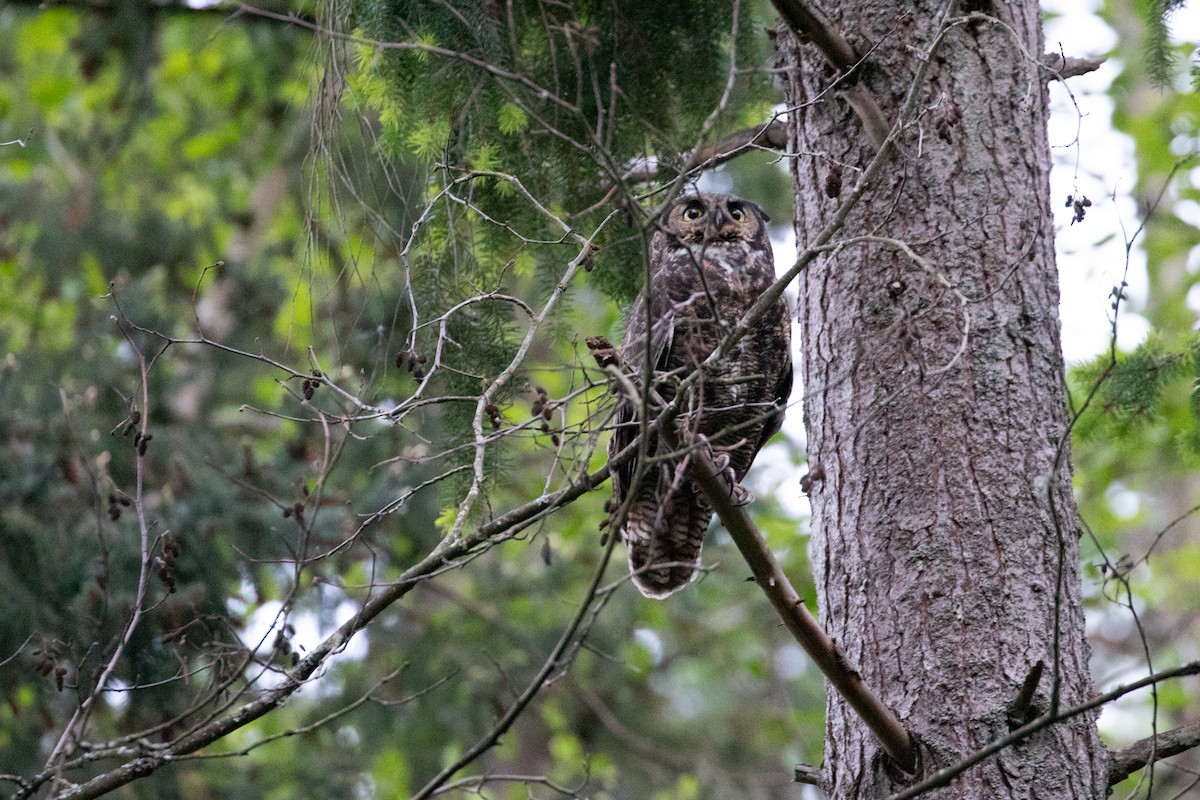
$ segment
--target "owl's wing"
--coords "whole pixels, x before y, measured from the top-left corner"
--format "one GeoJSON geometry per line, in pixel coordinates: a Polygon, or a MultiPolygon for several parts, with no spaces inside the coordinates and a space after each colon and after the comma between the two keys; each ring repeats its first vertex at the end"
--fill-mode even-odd
{"type": "Polygon", "coordinates": [[[774,401],[775,409],[768,418],[754,449],[755,454],[763,447],[772,436],[781,430],[787,402],[791,394],[793,381],[793,369],[787,340],[791,337],[785,337],[782,352],[784,364],[774,391],[774,401]]]}
{"type": "MultiPolygon", "coordinates": [[[[622,367],[637,388],[642,389],[645,366],[649,357],[653,373],[668,370],[675,318],[670,300],[665,291],[654,292],[651,304],[653,323],[647,344],[647,323],[645,294],[640,295],[631,307],[621,348],[622,367]]],[[[636,440],[640,430],[638,407],[642,398],[623,397],[616,411],[614,432],[610,442],[610,457],[622,451],[636,440]]],[[[623,496],[631,485],[637,462],[635,458],[618,467],[614,475],[618,492],[623,496]]],[[[646,446],[648,456],[656,452],[657,437],[651,437],[646,446]]]]}

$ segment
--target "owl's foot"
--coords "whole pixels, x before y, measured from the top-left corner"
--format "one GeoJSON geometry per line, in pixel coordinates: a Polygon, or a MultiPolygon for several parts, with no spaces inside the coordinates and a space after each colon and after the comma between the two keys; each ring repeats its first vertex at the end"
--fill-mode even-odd
{"type": "MultiPolygon", "coordinates": [[[[731,488],[730,495],[733,504],[737,506],[746,505],[754,500],[753,493],[738,483],[736,474],[731,464],[731,458],[729,453],[723,450],[719,451],[712,447],[707,438],[702,434],[698,434],[696,438],[708,451],[712,459],[715,470],[727,480],[731,488]]],[[[694,494],[700,492],[700,487],[693,482],[692,486],[694,494]]]]}
{"type": "Polygon", "coordinates": [[[755,498],[754,494],[748,489],[737,483],[732,483],[731,500],[735,506],[743,506],[752,502],[755,498]]]}
{"type": "Polygon", "coordinates": [[[730,455],[726,452],[719,452],[714,454],[714,465],[727,481],[731,487],[730,496],[734,506],[742,506],[748,504],[754,500],[754,496],[752,492],[737,482],[737,478],[731,463],[730,455]]]}

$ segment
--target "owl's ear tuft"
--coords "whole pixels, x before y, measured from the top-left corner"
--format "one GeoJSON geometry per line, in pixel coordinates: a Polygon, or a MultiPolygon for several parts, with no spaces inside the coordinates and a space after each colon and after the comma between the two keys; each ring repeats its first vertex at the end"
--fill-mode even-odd
{"type": "Polygon", "coordinates": [[[764,223],[769,223],[771,220],[768,214],[757,204],[749,201],[745,201],[746,205],[754,209],[764,223]]]}

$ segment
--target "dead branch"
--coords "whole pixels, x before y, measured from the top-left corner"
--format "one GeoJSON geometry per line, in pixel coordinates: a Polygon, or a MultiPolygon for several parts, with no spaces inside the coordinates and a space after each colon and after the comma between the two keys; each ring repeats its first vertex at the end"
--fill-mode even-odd
{"type": "Polygon", "coordinates": [[[1113,753],[1108,780],[1108,786],[1114,786],[1135,772],[1160,760],[1174,756],[1200,746],[1200,722],[1196,722],[1142,739],[1118,751],[1113,753]]]}
{"type": "Polygon", "coordinates": [[[1046,53],[1042,56],[1041,65],[1051,72],[1050,79],[1064,80],[1086,74],[1095,71],[1107,61],[1107,57],[1092,58],[1070,57],[1057,53],[1046,53]]]}
{"type": "Polygon", "coordinates": [[[967,756],[956,764],[941,770],[903,791],[891,796],[888,800],[911,800],[935,788],[948,785],[956,777],[982,761],[1050,726],[1100,707],[1127,694],[1169,679],[1200,674],[1200,661],[1193,661],[1180,667],[1153,674],[1127,685],[1123,685],[1063,711],[1044,715],[967,756]]]}
{"type": "MultiPolygon", "coordinates": [[[[595,472],[583,475],[559,492],[542,496],[482,525],[473,533],[456,540],[445,540],[422,560],[365,602],[359,612],[344,623],[282,676],[279,684],[248,701],[227,715],[208,721],[171,743],[160,747],[131,749],[124,764],[94,777],[82,784],[67,787],[56,800],[85,800],[98,797],[152,773],[163,766],[195,752],[265,715],[283,703],[305,685],[312,676],[361,629],[431,575],[438,573],[498,535],[518,528],[590,491],[608,479],[611,466],[606,465],[595,472]]],[[[46,770],[31,778],[12,796],[13,800],[26,800],[55,776],[54,771],[46,770]]],[[[632,446],[623,456],[628,459],[633,453],[632,446]]]]}

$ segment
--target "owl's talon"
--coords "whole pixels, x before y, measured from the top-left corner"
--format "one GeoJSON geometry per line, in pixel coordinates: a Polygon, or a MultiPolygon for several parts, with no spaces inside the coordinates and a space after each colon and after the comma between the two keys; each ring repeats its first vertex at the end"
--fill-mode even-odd
{"type": "Polygon", "coordinates": [[[733,483],[731,491],[731,500],[734,506],[743,506],[752,502],[756,498],[751,491],[740,484],[733,483]]]}

